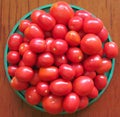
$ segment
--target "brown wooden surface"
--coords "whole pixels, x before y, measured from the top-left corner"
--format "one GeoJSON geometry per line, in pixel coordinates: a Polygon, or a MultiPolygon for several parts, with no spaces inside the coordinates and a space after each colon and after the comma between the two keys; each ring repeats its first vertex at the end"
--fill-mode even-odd
{"type": "MultiPolygon", "coordinates": [[[[30,11],[35,8],[44,5],[54,2],[58,0],[0,0],[0,117],[50,117],[54,116],[49,114],[38,111],[32,108],[21,100],[14,92],[12,89],[11,89],[5,74],[3,63],[4,50],[8,35],[15,24],[16,24],[17,20],[30,11]]],[[[66,115],[56,115],[56,117],[62,117],[60,116],[67,117],[120,117],[120,70],[120,53],[119,55],[116,59],[116,63],[115,70],[112,81],[111,82],[108,88],[102,97],[95,103],[83,111],[75,113],[76,114],[66,115]]],[[[67,0],[68,3],[83,7],[84,8],[93,13],[98,17],[102,19],[104,23],[111,35],[113,40],[120,46],[120,0],[67,0]]]]}

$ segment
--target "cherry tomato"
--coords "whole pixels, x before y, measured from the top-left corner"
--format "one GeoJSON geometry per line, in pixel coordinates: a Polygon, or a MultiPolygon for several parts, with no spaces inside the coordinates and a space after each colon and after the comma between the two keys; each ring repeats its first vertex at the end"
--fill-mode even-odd
{"type": "Polygon", "coordinates": [[[98,90],[95,86],[90,94],[88,94],[88,97],[92,99],[97,97],[99,92],[98,91],[98,90]]]}
{"type": "Polygon", "coordinates": [[[20,44],[23,42],[23,38],[20,34],[16,33],[12,34],[9,38],[8,43],[8,47],[10,50],[14,50],[14,51],[19,49],[20,44]]]}
{"type": "Polygon", "coordinates": [[[80,45],[83,52],[89,55],[91,55],[99,53],[102,49],[102,43],[100,39],[97,35],[93,34],[86,34],[82,39],[80,45]]]}
{"type": "Polygon", "coordinates": [[[85,96],[89,94],[90,94],[90,93],[92,90],[94,86],[93,80],[90,78],[86,76],[81,76],[77,78],[76,78],[73,83],[73,91],[77,93],[77,94],[81,96],[85,96]]]}
{"type": "Polygon", "coordinates": [[[90,71],[94,71],[101,66],[102,62],[102,60],[101,56],[97,55],[91,55],[93,56],[89,56],[85,61],[84,59],[83,65],[85,70],[90,71]]]}
{"type": "Polygon", "coordinates": [[[57,39],[53,41],[50,47],[51,52],[55,55],[63,55],[68,49],[68,45],[66,41],[62,39],[57,39]]]}
{"type": "Polygon", "coordinates": [[[8,63],[13,65],[17,64],[20,60],[20,54],[16,51],[9,51],[7,55],[7,59],[8,63]]]}
{"type": "Polygon", "coordinates": [[[34,72],[32,68],[25,66],[21,66],[23,67],[20,67],[16,70],[15,75],[16,78],[22,82],[28,82],[33,78],[34,74],[34,72]]]}
{"type": "Polygon", "coordinates": [[[75,71],[71,65],[67,64],[62,64],[59,68],[59,73],[63,79],[67,80],[71,80],[74,79],[75,73],[75,71]]]}
{"type": "Polygon", "coordinates": [[[31,23],[31,21],[29,20],[22,20],[19,25],[19,29],[21,32],[25,32],[24,31],[31,23]]]}
{"type": "Polygon", "coordinates": [[[76,31],[80,31],[80,30],[82,27],[83,23],[83,19],[82,18],[78,16],[75,16],[69,20],[68,25],[69,29],[72,30],[76,31]]]}
{"type": "Polygon", "coordinates": [[[75,31],[70,31],[66,34],[65,39],[70,46],[78,46],[80,43],[81,38],[80,38],[79,34],[75,31]]]}
{"type": "Polygon", "coordinates": [[[54,40],[53,38],[46,38],[45,43],[46,41],[46,47],[45,51],[48,52],[50,52],[50,47],[51,45],[54,40]]]}
{"type": "Polygon", "coordinates": [[[25,51],[29,50],[29,44],[27,43],[21,43],[19,47],[19,52],[22,56],[25,52],[25,51]]]}
{"type": "Polygon", "coordinates": [[[68,30],[66,26],[62,24],[56,24],[52,31],[52,34],[53,38],[58,39],[64,39],[66,34],[68,30]]]}
{"type": "Polygon", "coordinates": [[[105,42],[104,48],[104,52],[108,59],[109,58],[111,58],[109,59],[114,58],[118,56],[118,47],[116,43],[114,42],[107,42],[106,44],[105,42]]]}
{"type": "Polygon", "coordinates": [[[24,63],[23,60],[20,60],[18,65],[19,67],[24,66],[26,65],[24,63]]]}
{"type": "Polygon", "coordinates": [[[57,96],[50,94],[50,95],[43,97],[42,104],[43,108],[48,112],[51,114],[60,114],[58,113],[62,112],[63,108],[62,109],[62,104],[63,98],[59,96],[57,96]]]}
{"type": "Polygon", "coordinates": [[[75,63],[78,63],[82,61],[83,57],[83,53],[82,52],[79,48],[75,47],[71,47],[73,48],[69,48],[67,52],[67,60],[68,58],[71,62],[75,63]]]}
{"type": "Polygon", "coordinates": [[[41,82],[41,81],[37,84],[36,89],[39,95],[40,94],[41,96],[45,96],[49,95],[50,91],[49,90],[49,86],[47,82],[41,82]]]}
{"type": "Polygon", "coordinates": [[[45,40],[44,40],[40,38],[35,38],[31,40],[29,45],[31,50],[36,53],[40,53],[44,51],[46,48],[46,44],[45,40]]]}
{"type": "Polygon", "coordinates": [[[105,87],[107,84],[107,77],[104,75],[97,75],[94,80],[95,87],[99,90],[102,90],[104,87],[105,89],[105,87]]]}
{"type": "Polygon", "coordinates": [[[98,68],[96,69],[98,70],[96,70],[98,74],[104,74],[104,73],[109,71],[111,69],[112,65],[111,60],[107,59],[108,58],[103,58],[102,61],[102,63],[100,67],[98,68]]]}
{"type": "Polygon", "coordinates": [[[40,103],[41,100],[41,96],[37,93],[37,91],[35,87],[30,87],[26,90],[25,94],[25,98],[28,103],[32,105],[36,105],[40,103]]]}
{"type": "Polygon", "coordinates": [[[16,73],[17,66],[13,66],[11,65],[9,66],[8,67],[8,71],[9,75],[13,77],[14,75],[15,77],[15,71],[16,73]]]}
{"type": "Polygon", "coordinates": [[[97,34],[101,31],[103,27],[103,23],[102,22],[99,18],[91,17],[90,18],[86,18],[84,21],[83,26],[83,30],[87,33],[92,33],[97,34]]]}
{"type": "Polygon", "coordinates": [[[54,66],[49,66],[51,67],[48,67],[44,68],[46,67],[41,67],[39,70],[39,76],[41,81],[50,81],[54,80],[58,78],[58,68],[54,66]]]}
{"type": "Polygon", "coordinates": [[[70,81],[66,81],[62,79],[57,79],[53,81],[50,83],[50,90],[52,93],[53,94],[58,96],[62,96],[66,95],[72,91],[72,83],[70,81]]]}
{"type": "Polygon", "coordinates": [[[69,19],[73,17],[74,15],[74,11],[73,10],[69,5],[69,4],[63,1],[59,1],[59,2],[54,3],[50,9],[50,13],[55,19],[57,23],[58,24],[62,24],[66,25],[68,23],[69,19]]]}
{"type": "Polygon", "coordinates": [[[26,37],[23,37],[23,42],[28,43],[31,41],[26,37]]]}
{"type": "Polygon", "coordinates": [[[53,65],[54,61],[54,56],[49,52],[45,52],[43,53],[38,56],[37,63],[37,67],[48,67],[53,65]]]}
{"type": "Polygon", "coordinates": [[[84,76],[87,76],[91,78],[92,79],[94,79],[96,76],[96,72],[94,71],[89,72],[91,71],[85,71],[84,74],[84,76]]]}
{"type": "Polygon", "coordinates": [[[21,91],[27,89],[29,85],[27,82],[22,82],[20,81],[15,77],[14,76],[10,82],[11,87],[16,90],[21,91]]]}
{"type": "Polygon", "coordinates": [[[77,111],[78,108],[80,103],[80,99],[78,95],[75,93],[72,92],[70,93],[66,96],[65,97],[63,101],[63,108],[66,112],[71,113],[75,113],[73,112],[77,111]]]}

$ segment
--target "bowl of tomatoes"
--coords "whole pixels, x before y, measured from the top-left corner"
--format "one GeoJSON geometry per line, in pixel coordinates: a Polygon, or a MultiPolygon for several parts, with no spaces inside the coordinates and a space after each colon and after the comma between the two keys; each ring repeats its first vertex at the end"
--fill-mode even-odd
{"type": "Polygon", "coordinates": [[[82,8],[77,6],[71,5],[65,2],[57,2],[55,3],[40,7],[30,12],[20,19],[13,29],[10,33],[6,46],[4,56],[4,64],[7,77],[10,85],[23,101],[24,101],[33,107],[39,110],[47,112],[51,114],[72,113],[83,109],[87,107],[99,99],[106,89],[111,81],[114,70],[115,62],[115,58],[118,54],[118,47],[115,42],[113,42],[109,34],[102,21],[89,12],[82,8]]]}

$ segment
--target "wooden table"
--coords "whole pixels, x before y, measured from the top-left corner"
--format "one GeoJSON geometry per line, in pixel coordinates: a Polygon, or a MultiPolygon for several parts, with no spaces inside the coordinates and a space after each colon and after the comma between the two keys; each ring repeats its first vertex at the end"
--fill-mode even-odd
{"type": "MultiPolygon", "coordinates": [[[[24,15],[33,9],[40,6],[55,2],[56,0],[0,0],[0,117],[50,117],[54,116],[49,114],[38,111],[32,108],[22,101],[14,92],[11,88],[9,84],[5,74],[3,62],[4,50],[7,39],[8,36],[11,30],[18,20],[24,15]]],[[[114,73],[113,78],[108,88],[102,97],[95,103],[89,107],[82,111],[74,114],[68,115],[56,115],[56,117],[62,117],[60,116],[67,117],[120,117],[120,77],[119,73],[120,65],[120,53],[119,55],[116,59],[116,64],[114,73]]],[[[120,7],[120,0],[66,0],[68,3],[83,7],[84,8],[93,13],[98,17],[101,18],[111,35],[114,42],[115,41],[120,47],[120,11],[119,13],[120,7]]]]}

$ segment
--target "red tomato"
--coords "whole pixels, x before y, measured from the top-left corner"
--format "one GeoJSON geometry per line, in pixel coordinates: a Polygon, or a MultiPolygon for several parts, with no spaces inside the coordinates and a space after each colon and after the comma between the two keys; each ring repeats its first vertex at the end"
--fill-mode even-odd
{"type": "Polygon", "coordinates": [[[70,93],[64,98],[63,103],[63,108],[66,112],[71,113],[75,113],[73,112],[77,111],[78,108],[80,103],[80,99],[78,95],[75,93],[72,92],[70,93]]]}
{"type": "Polygon", "coordinates": [[[81,38],[80,38],[79,34],[75,31],[70,31],[66,34],[65,39],[70,46],[78,46],[80,43],[81,38]]]}
{"type": "Polygon", "coordinates": [[[40,103],[41,100],[41,96],[37,93],[37,91],[35,87],[30,87],[26,90],[25,94],[25,98],[28,103],[32,105],[36,105],[40,103]]]}
{"type": "Polygon", "coordinates": [[[52,34],[53,38],[58,39],[64,39],[66,34],[68,30],[66,26],[62,24],[56,24],[52,31],[52,34]]]}
{"type": "Polygon", "coordinates": [[[31,21],[29,20],[22,20],[19,25],[19,29],[21,32],[25,32],[24,31],[31,23],[31,21]]]}
{"type": "Polygon", "coordinates": [[[68,58],[71,62],[75,63],[78,63],[82,61],[83,57],[83,53],[82,52],[79,48],[75,47],[71,47],[73,48],[69,48],[67,52],[67,60],[68,58]]]}
{"type": "Polygon", "coordinates": [[[43,97],[42,104],[43,107],[48,113],[53,114],[60,114],[58,113],[62,112],[63,108],[62,109],[62,104],[63,98],[61,97],[50,94],[50,95],[43,97]]]}
{"type": "Polygon", "coordinates": [[[84,72],[83,66],[80,64],[72,64],[72,66],[75,71],[75,77],[77,77],[81,76],[84,72]]]}
{"type": "Polygon", "coordinates": [[[55,55],[63,55],[68,49],[68,45],[66,41],[62,39],[57,39],[53,41],[50,47],[51,52],[55,55]]]}
{"type": "Polygon", "coordinates": [[[84,21],[83,26],[83,30],[87,33],[92,33],[97,34],[102,30],[103,26],[103,24],[101,20],[97,18],[93,17],[89,17],[91,18],[86,18],[84,21]]]}
{"type": "Polygon", "coordinates": [[[49,52],[45,52],[43,53],[38,56],[37,63],[37,67],[48,67],[53,65],[54,61],[54,56],[49,52]]]}
{"type": "Polygon", "coordinates": [[[58,78],[58,68],[54,66],[49,66],[51,67],[48,67],[44,68],[46,67],[41,67],[39,70],[39,76],[41,81],[50,81],[54,80],[58,78]]]}
{"type": "Polygon", "coordinates": [[[109,71],[111,69],[112,65],[111,60],[107,59],[108,58],[103,58],[102,61],[102,63],[100,67],[98,68],[97,68],[96,72],[99,74],[104,74],[104,73],[109,71]]]}
{"type": "Polygon", "coordinates": [[[14,75],[15,77],[15,71],[16,73],[17,66],[10,66],[12,65],[8,66],[8,71],[9,75],[13,77],[14,75]]]}
{"type": "Polygon", "coordinates": [[[31,41],[26,37],[23,37],[23,42],[28,43],[31,41]]]}
{"type": "Polygon", "coordinates": [[[29,50],[29,44],[24,42],[25,43],[21,43],[19,47],[19,52],[22,56],[25,52],[25,51],[29,50]]]}
{"type": "Polygon", "coordinates": [[[96,76],[96,72],[94,71],[89,72],[91,71],[85,71],[84,74],[84,76],[87,76],[91,78],[92,79],[94,79],[96,76]]]}
{"type": "Polygon", "coordinates": [[[101,31],[97,34],[100,38],[102,42],[105,42],[108,38],[108,32],[106,28],[104,26],[101,31]]]}
{"type": "Polygon", "coordinates": [[[75,73],[75,71],[71,65],[67,64],[62,64],[59,68],[59,73],[63,79],[67,80],[71,80],[74,79],[75,73]]]}
{"type": "Polygon", "coordinates": [[[57,79],[53,81],[50,83],[50,90],[52,93],[53,94],[58,96],[62,96],[66,95],[72,91],[72,83],[70,81],[66,81],[62,79],[57,79]]]}
{"type": "Polygon", "coordinates": [[[85,96],[89,94],[90,94],[90,93],[92,90],[94,86],[93,80],[90,78],[86,76],[81,76],[77,78],[76,78],[73,83],[73,91],[77,93],[77,94],[81,96],[85,96]]]}
{"type": "Polygon", "coordinates": [[[83,65],[85,70],[88,71],[94,71],[101,66],[102,62],[102,59],[100,55],[94,55],[90,56],[86,59],[84,60],[83,65]]]}
{"type": "Polygon", "coordinates": [[[43,10],[34,10],[31,15],[30,17],[33,23],[35,23],[39,24],[38,17],[42,14],[47,13],[43,10]]]}
{"type": "Polygon", "coordinates": [[[89,103],[89,100],[87,96],[82,96],[84,97],[80,97],[80,102],[79,109],[83,109],[87,107],[89,103]]]}
{"type": "Polygon", "coordinates": [[[36,53],[40,53],[44,51],[46,48],[46,44],[45,40],[44,40],[40,38],[35,38],[31,40],[29,45],[31,50],[36,53]]]}
{"type": "Polygon", "coordinates": [[[97,75],[95,79],[94,80],[95,87],[99,90],[102,90],[104,87],[105,89],[105,87],[107,84],[107,77],[104,75],[97,75]]]}
{"type": "Polygon", "coordinates": [[[18,65],[19,67],[24,66],[26,65],[24,63],[23,60],[20,60],[18,65]]]}
{"type": "Polygon", "coordinates": [[[54,40],[53,38],[47,38],[45,39],[46,43],[46,49],[45,50],[46,52],[50,52],[50,47],[51,45],[54,40]]]}
{"type": "Polygon", "coordinates": [[[78,16],[75,16],[69,20],[68,25],[69,29],[72,30],[76,31],[80,31],[80,30],[82,27],[83,23],[83,19],[82,18],[78,16]]]}
{"type": "Polygon", "coordinates": [[[65,55],[60,55],[62,56],[55,56],[55,62],[54,62],[56,66],[60,66],[60,65],[68,63],[68,61],[65,55]]]}
{"type": "Polygon", "coordinates": [[[34,72],[32,68],[24,66],[20,67],[16,70],[15,75],[16,78],[22,82],[27,82],[31,81],[32,77],[33,79],[34,73],[34,72]]]}
{"type": "Polygon", "coordinates": [[[39,23],[38,21],[38,23],[40,27],[41,28],[45,31],[51,31],[55,25],[56,23],[55,19],[48,13],[45,13],[41,14],[38,18],[39,23]]]}
{"type": "Polygon", "coordinates": [[[98,90],[95,86],[90,94],[88,94],[88,97],[92,99],[97,97],[99,92],[98,91],[98,90]]]}
{"type": "Polygon", "coordinates": [[[97,35],[93,34],[86,34],[82,39],[80,45],[83,52],[89,55],[91,55],[99,53],[102,49],[102,43],[100,39],[97,35]]]}
{"type": "Polygon", "coordinates": [[[11,87],[14,89],[19,91],[27,89],[29,85],[27,82],[22,82],[20,81],[15,77],[14,76],[10,82],[11,87]]]}
{"type": "Polygon", "coordinates": [[[18,52],[16,51],[9,51],[7,55],[7,59],[8,63],[13,65],[17,64],[20,60],[20,56],[18,52]]]}
{"type": "Polygon", "coordinates": [[[29,39],[30,40],[34,38],[44,38],[44,33],[43,32],[37,24],[31,23],[30,26],[27,27],[24,32],[25,37],[29,39]]]}
{"type": "Polygon", "coordinates": [[[69,19],[73,17],[74,15],[74,11],[73,10],[69,5],[69,4],[63,1],[59,1],[59,2],[54,3],[50,9],[50,13],[55,19],[57,23],[58,24],[62,24],[66,25],[68,23],[69,19]]]}
{"type": "Polygon", "coordinates": [[[41,96],[45,96],[49,95],[50,91],[49,90],[49,86],[47,82],[41,82],[41,81],[37,84],[36,89],[39,95],[40,94],[41,96]]]}
{"type": "Polygon", "coordinates": [[[114,58],[118,56],[118,47],[116,43],[114,42],[106,42],[104,46],[104,52],[107,57],[111,59],[112,58],[114,58]]]}
{"type": "Polygon", "coordinates": [[[23,42],[23,38],[19,33],[16,33],[12,34],[9,38],[8,43],[8,47],[10,50],[14,50],[14,51],[19,49],[20,44],[23,42]]]}

